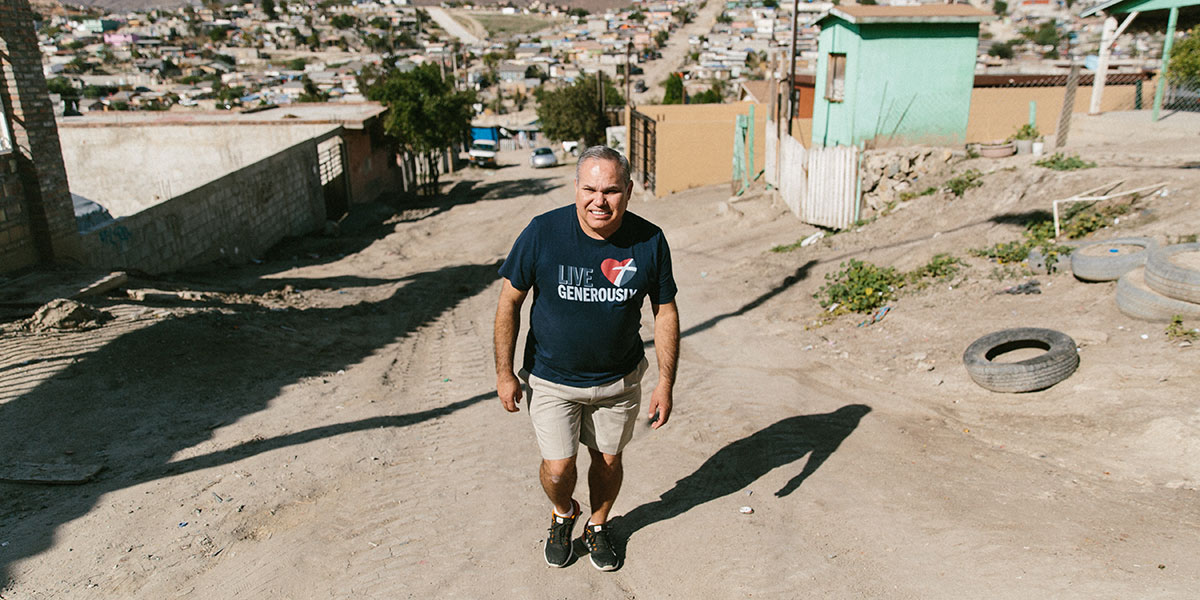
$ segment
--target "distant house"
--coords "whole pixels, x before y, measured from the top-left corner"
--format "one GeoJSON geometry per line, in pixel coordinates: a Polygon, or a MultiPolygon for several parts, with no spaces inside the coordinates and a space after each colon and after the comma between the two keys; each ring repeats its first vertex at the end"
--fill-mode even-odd
{"type": "Polygon", "coordinates": [[[501,82],[519,82],[525,79],[525,75],[527,67],[526,65],[511,63],[501,63],[498,69],[498,77],[501,82]]]}
{"type": "Polygon", "coordinates": [[[872,147],[918,144],[960,145],[965,143],[980,22],[994,18],[992,14],[966,5],[883,6],[857,5],[835,7],[818,19],[820,30],[812,141],[815,146],[851,145],[872,147]],[[932,57],[936,57],[936,69],[931,64],[932,57]]]}

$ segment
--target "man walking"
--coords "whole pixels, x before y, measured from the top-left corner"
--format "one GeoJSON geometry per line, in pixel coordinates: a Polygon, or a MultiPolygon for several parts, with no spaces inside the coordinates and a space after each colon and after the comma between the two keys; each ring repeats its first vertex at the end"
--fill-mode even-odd
{"type": "Polygon", "coordinates": [[[609,538],[606,524],[623,479],[622,452],[631,437],[640,407],[641,379],[648,365],[639,333],[643,300],[649,298],[654,316],[654,338],[659,375],[646,412],[653,430],[665,425],[670,417],[679,341],[679,325],[669,247],[660,228],[626,210],[632,189],[628,162],[619,152],[604,146],[594,146],[582,152],[576,168],[575,203],[535,217],[519,236],[499,272],[503,279],[494,332],[498,395],[506,411],[517,413],[524,381],[529,393],[528,406],[541,454],[540,481],[554,509],[544,557],[550,566],[563,567],[573,558],[572,534],[581,507],[573,497],[577,477],[576,460],[580,441],[589,449],[588,482],[591,514],[582,536],[593,566],[607,572],[621,566],[609,538]],[[518,377],[514,372],[514,357],[522,304],[531,289],[533,300],[523,366],[518,377]]]}

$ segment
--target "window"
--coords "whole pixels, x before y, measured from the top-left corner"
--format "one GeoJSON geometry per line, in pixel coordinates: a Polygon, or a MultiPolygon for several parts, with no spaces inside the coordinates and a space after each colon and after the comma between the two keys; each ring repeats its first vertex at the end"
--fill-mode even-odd
{"type": "Polygon", "coordinates": [[[825,98],[830,101],[837,102],[844,101],[845,82],[846,55],[842,53],[829,53],[825,98]]]}
{"type": "Polygon", "coordinates": [[[7,116],[4,112],[2,106],[0,106],[0,154],[5,154],[10,152],[13,150],[11,134],[8,124],[7,116]]]}

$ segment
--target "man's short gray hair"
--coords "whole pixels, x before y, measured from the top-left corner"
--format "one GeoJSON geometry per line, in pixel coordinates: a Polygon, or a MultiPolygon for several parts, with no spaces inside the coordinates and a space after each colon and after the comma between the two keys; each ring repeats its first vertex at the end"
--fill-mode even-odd
{"type": "Polygon", "coordinates": [[[582,166],[588,159],[597,159],[609,161],[617,163],[619,172],[618,174],[622,184],[627,184],[631,182],[630,171],[630,165],[628,159],[618,151],[610,147],[603,145],[598,145],[587,148],[580,156],[577,163],[576,176],[577,181],[579,178],[582,166]]]}

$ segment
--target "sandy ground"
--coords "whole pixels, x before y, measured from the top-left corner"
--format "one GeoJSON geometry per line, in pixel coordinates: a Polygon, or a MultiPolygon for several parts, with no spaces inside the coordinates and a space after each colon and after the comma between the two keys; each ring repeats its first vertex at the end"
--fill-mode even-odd
{"type": "Polygon", "coordinates": [[[659,432],[640,427],[627,453],[627,477],[613,521],[628,562],[616,573],[599,573],[585,560],[552,570],[541,555],[549,508],[536,481],[537,454],[526,412],[510,416],[494,397],[490,342],[499,262],[530,216],[571,201],[572,166],[532,171],[524,153],[508,153],[498,171],[465,170],[448,178],[446,198],[423,205],[359,207],[342,225],[341,236],[289,240],[256,265],[200,269],[163,278],[136,278],[120,293],[92,303],[117,317],[98,328],[34,333],[6,324],[0,342],[0,462],[104,465],[95,481],[66,486],[0,483],[0,598],[920,598],[1190,598],[1200,584],[1200,420],[1198,348],[1166,339],[1163,325],[1133,321],[1116,311],[1113,283],[1084,284],[1067,273],[1039,276],[1041,295],[996,294],[1030,277],[998,275],[997,266],[977,257],[953,280],[903,294],[881,322],[860,327],[858,314],[828,320],[812,295],[839,263],[852,257],[910,270],[942,251],[966,258],[966,249],[1019,237],[1021,218],[1058,198],[1119,178],[1129,187],[1166,181],[1168,194],[1138,201],[1133,214],[1093,238],[1200,233],[1200,128],[1150,128],[1113,119],[1078,123],[1078,151],[1101,166],[1064,174],[1033,167],[1028,156],[957,164],[986,172],[985,185],[956,200],[940,194],[913,199],[891,215],[790,253],[768,251],[812,233],[764,189],[728,203],[728,186],[702,188],[659,200],[635,199],[630,209],[664,226],[674,250],[683,336],[675,414],[659,432]],[[990,393],[970,381],[960,360],[964,348],[981,335],[1015,325],[1052,327],[1071,334],[1081,347],[1079,371],[1048,390],[1023,394],[990,393]],[[1105,130],[1129,144],[1103,143],[1105,130]]]}

